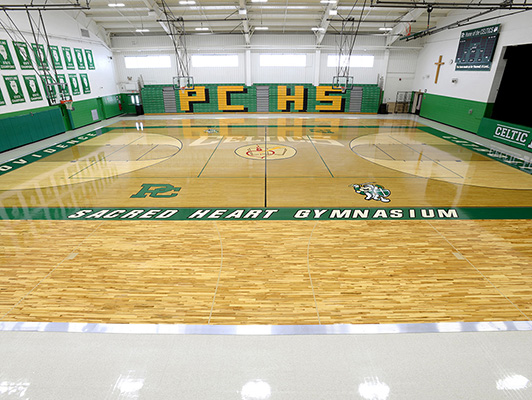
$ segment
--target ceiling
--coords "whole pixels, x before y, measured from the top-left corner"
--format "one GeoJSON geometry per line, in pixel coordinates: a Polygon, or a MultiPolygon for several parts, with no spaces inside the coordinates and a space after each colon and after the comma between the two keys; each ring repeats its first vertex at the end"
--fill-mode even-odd
{"type": "MultiPolygon", "coordinates": [[[[521,4],[506,0],[503,4],[498,0],[438,0],[429,4],[425,1],[385,0],[357,0],[353,1],[333,0],[119,0],[31,0],[32,4],[44,4],[48,7],[69,4],[83,7],[82,12],[89,23],[108,39],[115,36],[166,35],[169,30],[162,20],[166,18],[165,9],[183,26],[186,34],[210,35],[215,34],[227,34],[244,35],[247,45],[252,35],[279,34],[300,34],[315,35],[317,46],[321,43],[325,34],[353,33],[357,30],[359,35],[377,35],[386,36],[388,45],[400,38],[435,26],[440,19],[446,16],[455,8],[465,12],[465,8],[476,9],[475,13],[485,12],[487,7],[496,10],[501,8],[530,7],[525,0],[521,4]]],[[[30,0],[11,0],[15,3],[29,3],[30,0]]]]}
{"type": "MultiPolygon", "coordinates": [[[[307,34],[319,36],[325,33],[339,33],[342,29],[355,30],[360,19],[359,34],[383,35],[389,33],[379,28],[393,28],[403,17],[413,33],[427,28],[427,11],[422,9],[414,19],[408,15],[410,7],[395,8],[371,6],[370,0],[354,2],[327,0],[323,2],[319,0],[268,0],[264,2],[219,0],[196,0],[191,4],[183,4],[182,0],[164,0],[175,17],[182,17],[187,34],[247,34],[288,33],[307,34]],[[352,21],[344,22],[351,17],[352,21]]],[[[84,10],[85,15],[102,27],[112,36],[165,34],[163,27],[157,20],[161,19],[162,4],[161,0],[90,0],[90,10],[84,10]],[[123,3],[125,7],[110,7],[109,4],[123,3]],[[136,32],[137,29],[149,29],[149,32],[136,32]]],[[[431,27],[439,19],[447,15],[448,10],[434,9],[431,13],[431,27]]]]}

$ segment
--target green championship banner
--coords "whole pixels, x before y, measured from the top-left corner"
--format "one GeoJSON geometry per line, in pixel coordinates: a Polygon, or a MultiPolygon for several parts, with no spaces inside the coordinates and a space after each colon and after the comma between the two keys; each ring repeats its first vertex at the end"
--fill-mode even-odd
{"type": "Polygon", "coordinates": [[[58,46],[51,45],[49,48],[51,56],[51,60],[53,65],[56,70],[59,69],[63,69],[63,65],[61,59],[58,46]]]}
{"type": "Polygon", "coordinates": [[[85,54],[87,61],[87,65],[89,70],[95,70],[94,58],[93,57],[92,50],[88,49],[85,49],[85,54]]]}
{"type": "Polygon", "coordinates": [[[25,102],[24,94],[23,94],[18,75],[14,75],[12,76],[3,76],[4,80],[7,90],[9,96],[12,104],[22,103],[25,102]]]}
{"type": "Polygon", "coordinates": [[[50,76],[46,75],[48,76],[40,76],[42,85],[43,85],[44,91],[45,94],[47,98],[55,98],[57,92],[55,86],[47,87],[46,84],[49,83],[54,83],[54,79],[50,76]]]}
{"type": "Polygon", "coordinates": [[[30,101],[38,101],[43,100],[43,97],[39,87],[37,79],[35,75],[24,75],[23,77],[29,97],[30,101]]]}
{"type": "Polygon", "coordinates": [[[88,74],[80,74],[80,78],[83,92],[85,94],[90,94],[91,92],[90,85],[89,81],[88,74]]]}
{"type": "Polygon", "coordinates": [[[44,45],[41,44],[37,45],[33,43],[31,44],[34,55],[38,69],[43,70],[48,70],[49,68],[44,46],[44,45]]]}
{"type": "Polygon", "coordinates": [[[83,55],[83,50],[79,48],[74,48],[74,53],[77,66],[79,70],[85,70],[86,68],[85,61],[83,55]]]}
{"type": "Polygon", "coordinates": [[[74,61],[72,56],[71,49],[68,47],[64,47],[63,45],[62,49],[66,67],[66,69],[70,70],[74,70],[75,68],[74,61]]]}
{"type": "Polygon", "coordinates": [[[3,94],[0,88],[0,106],[6,105],[5,98],[4,100],[3,94]]]}
{"type": "Polygon", "coordinates": [[[21,69],[33,69],[33,66],[29,51],[26,43],[13,41],[13,43],[15,50],[21,69]]]}
{"type": "Polygon", "coordinates": [[[75,95],[80,95],[81,93],[79,83],[76,74],[71,74],[67,75],[69,76],[70,85],[72,90],[72,94],[75,95]]]}
{"type": "Polygon", "coordinates": [[[16,68],[7,41],[2,39],[1,41],[0,39],[0,69],[9,70],[15,69],[16,68]]]}
{"type": "Polygon", "coordinates": [[[487,118],[483,118],[479,127],[477,134],[483,137],[517,148],[530,152],[532,152],[532,128],[491,119],[487,118]]]}
{"type": "MultiPolygon", "coordinates": [[[[62,83],[67,83],[67,81],[65,74],[57,74],[58,81],[62,83]]],[[[70,94],[70,90],[68,86],[68,84],[67,84],[68,94],[70,94]]]]}

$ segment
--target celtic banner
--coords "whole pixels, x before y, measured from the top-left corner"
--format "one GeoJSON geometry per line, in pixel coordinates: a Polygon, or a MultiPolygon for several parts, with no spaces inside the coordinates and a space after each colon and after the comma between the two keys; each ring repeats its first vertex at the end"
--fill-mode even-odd
{"type": "Polygon", "coordinates": [[[11,70],[9,69],[14,69],[16,68],[10,51],[6,40],[0,40],[0,69],[11,70]]]}
{"type": "Polygon", "coordinates": [[[8,76],[3,76],[7,91],[9,96],[12,104],[22,103],[25,102],[24,94],[23,94],[18,75],[8,76]]]}
{"type": "Polygon", "coordinates": [[[16,42],[14,41],[13,43],[15,50],[21,69],[33,69],[32,60],[31,60],[29,51],[26,43],[22,42],[16,42]]]}
{"type": "Polygon", "coordinates": [[[78,48],[74,48],[74,52],[77,66],[79,70],[85,70],[86,68],[82,49],[78,48]]]}
{"type": "Polygon", "coordinates": [[[38,101],[43,100],[43,99],[38,83],[37,79],[35,75],[25,75],[24,74],[23,79],[25,83],[27,91],[29,95],[30,101],[38,101]]]}
{"type": "Polygon", "coordinates": [[[74,61],[72,56],[71,49],[68,47],[62,47],[63,54],[65,62],[66,68],[66,69],[73,70],[75,69],[74,61]]]}
{"type": "Polygon", "coordinates": [[[43,70],[43,69],[47,70],[49,69],[48,64],[47,57],[46,57],[44,45],[41,44],[37,45],[33,43],[31,44],[34,55],[38,69],[43,70]]]}
{"type": "Polygon", "coordinates": [[[88,76],[87,74],[80,74],[81,83],[83,92],[85,94],[90,94],[91,92],[88,76]]]}
{"type": "Polygon", "coordinates": [[[61,60],[58,46],[55,46],[51,45],[49,49],[50,50],[51,58],[52,63],[56,70],[57,69],[63,69],[63,65],[61,60]]]}
{"type": "Polygon", "coordinates": [[[95,70],[94,58],[93,57],[92,50],[89,49],[85,49],[85,54],[87,61],[87,65],[89,70],[95,70]]]}
{"type": "Polygon", "coordinates": [[[76,74],[69,74],[69,77],[70,85],[72,89],[72,94],[75,95],[80,95],[81,93],[79,83],[76,74]]]}

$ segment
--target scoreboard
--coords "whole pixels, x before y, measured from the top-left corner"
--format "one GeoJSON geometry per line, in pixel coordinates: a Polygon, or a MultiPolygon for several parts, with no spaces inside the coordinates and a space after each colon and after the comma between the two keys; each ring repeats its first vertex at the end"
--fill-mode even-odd
{"type": "Polygon", "coordinates": [[[455,70],[461,70],[486,71],[490,70],[493,58],[495,47],[499,36],[500,28],[500,24],[461,32],[459,44],[456,57],[456,64],[455,70]]]}

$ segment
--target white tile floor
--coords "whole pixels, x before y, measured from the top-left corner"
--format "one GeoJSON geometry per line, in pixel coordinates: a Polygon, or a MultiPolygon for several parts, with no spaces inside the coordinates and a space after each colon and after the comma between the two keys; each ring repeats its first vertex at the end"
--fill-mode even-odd
{"type": "MultiPolygon", "coordinates": [[[[395,326],[341,327],[314,331],[322,334],[297,334],[297,327],[288,334],[257,335],[252,331],[228,327],[223,334],[184,334],[195,330],[177,327],[158,334],[141,333],[158,330],[155,325],[138,329],[114,329],[115,332],[132,331],[128,333],[111,333],[114,327],[101,325],[49,324],[24,325],[0,323],[0,399],[64,400],[139,399],[263,400],[268,399],[307,400],[362,399],[369,400],[532,399],[532,323],[510,324],[475,324],[466,326],[466,332],[453,332],[464,327],[459,324],[395,326]]],[[[94,125],[0,155],[0,162],[98,128],[94,125]]],[[[419,118],[422,123],[473,140],[482,138],[419,118]]],[[[256,333],[282,333],[281,327],[261,327],[256,333]]],[[[510,152],[516,151],[503,145],[495,145],[510,152]]],[[[101,126],[117,121],[113,118],[101,126]]],[[[386,118],[399,118],[392,114],[386,118]]]]}
{"type": "Polygon", "coordinates": [[[505,332],[324,335],[271,335],[267,336],[223,335],[122,334],[35,332],[0,332],[0,399],[76,400],[113,399],[240,399],[244,400],[275,399],[299,400],[320,399],[328,400],[365,399],[369,400],[416,399],[444,400],[455,399],[532,399],[532,331],[507,331],[505,332]]]}

